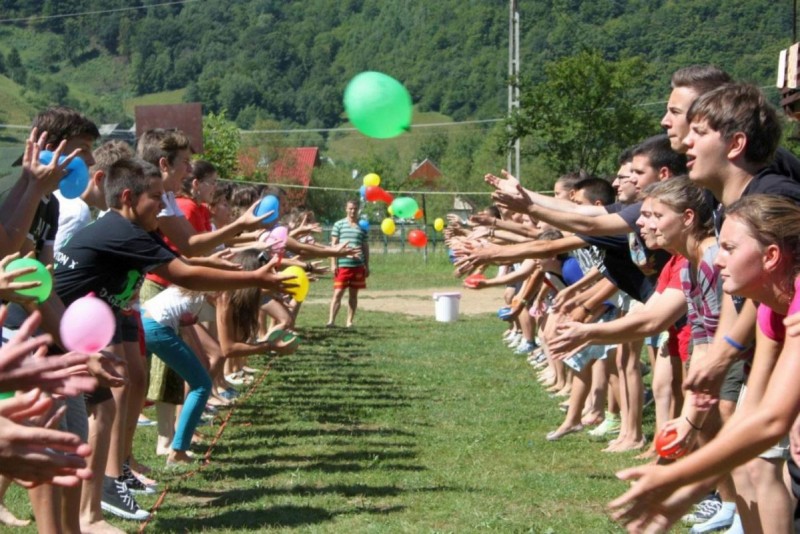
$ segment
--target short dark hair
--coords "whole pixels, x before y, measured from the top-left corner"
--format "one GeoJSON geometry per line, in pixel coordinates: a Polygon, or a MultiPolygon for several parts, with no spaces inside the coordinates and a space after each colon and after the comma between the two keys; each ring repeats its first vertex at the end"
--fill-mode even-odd
{"type": "Polygon", "coordinates": [[[65,140],[78,136],[87,136],[95,140],[101,136],[95,123],[76,110],[65,106],[55,106],[43,110],[34,118],[32,127],[37,128],[40,133],[47,132],[46,144],[56,145],[65,140]]]}
{"type": "Polygon", "coordinates": [[[618,166],[621,166],[632,161],[635,149],[638,148],[634,145],[623,150],[620,154],[617,160],[618,166]]]}
{"type": "Polygon", "coordinates": [[[121,195],[124,190],[130,190],[135,198],[149,190],[151,179],[156,178],[161,179],[161,174],[157,167],[139,158],[123,158],[112,164],[109,168],[105,183],[105,197],[108,208],[122,208],[121,195]]]}
{"type": "Polygon", "coordinates": [[[772,160],[780,142],[782,129],[776,110],[767,100],[762,91],[754,85],[741,83],[731,83],[717,88],[698,97],[687,112],[687,119],[690,123],[695,120],[706,120],[710,128],[719,133],[725,140],[729,140],[738,132],[744,133],[746,137],[745,159],[752,164],[765,164],[772,160]]]}
{"type": "Polygon", "coordinates": [[[192,162],[192,171],[184,178],[182,186],[182,192],[187,195],[191,194],[193,181],[197,179],[200,183],[212,176],[217,172],[216,167],[211,163],[205,160],[196,160],[192,162]]]}
{"type": "Polygon", "coordinates": [[[632,156],[645,155],[648,157],[651,166],[656,169],[667,167],[673,175],[685,174],[687,171],[686,165],[687,161],[685,154],[680,154],[672,150],[669,138],[667,134],[660,134],[646,139],[634,147],[632,152],[632,156]]]}
{"type": "Polygon", "coordinates": [[[732,82],[732,78],[728,73],[713,65],[694,65],[682,68],[674,72],[671,78],[671,87],[674,88],[684,87],[692,89],[699,95],[704,94],[722,85],[732,82]]]}
{"type": "Polygon", "coordinates": [[[160,158],[166,158],[170,165],[174,164],[178,153],[182,150],[191,150],[190,140],[186,134],[179,130],[170,130],[158,128],[144,131],[137,144],[137,156],[142,159],[158,167],[160,158]]]}
{"type": "Polygon", "coordinates": [[[567,173],[562,175],[557,178],[556,183],[560,183],[565,189],[570,190],[574,190],[576,184],[581,181],[591,176],[588,172],[580,168],[579,170],[567,173]]]}
{"type": "Polygon", "coordinates": [[[574,191],[584,191],[584,197],[594,205],[599,200],[604,206],[614,202],[615,195],[615,191],[611,184],[606,180],[596,177],[589,177],[575,184],[574,191]]]}

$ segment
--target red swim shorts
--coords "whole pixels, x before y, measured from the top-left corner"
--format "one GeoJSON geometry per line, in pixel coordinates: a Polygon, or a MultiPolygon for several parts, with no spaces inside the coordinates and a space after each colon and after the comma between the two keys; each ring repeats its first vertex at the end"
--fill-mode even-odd
{"type": "Polygon", "coordinates": [[[357,289],[362,289],[366,288],[366,268],[363,266],[349,267],[338,267],[334,277],[334,289],[340,289],[349,287],[357,289]]]}

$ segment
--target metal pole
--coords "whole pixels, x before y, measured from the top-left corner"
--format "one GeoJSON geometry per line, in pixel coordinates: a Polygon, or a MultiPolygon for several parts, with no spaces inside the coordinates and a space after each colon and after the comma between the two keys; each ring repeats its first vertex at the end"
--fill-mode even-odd
{"type": "MultiPolygon", "coordinates": [[[[509,59],[508,112],[510,117],[520,107],[519,94],[519,78],[520,56],[519,45],[520,27],[520,20],[518,0],[510,0],[509,5],[509,59]]],[[[509,151],[507,163],[507,168],[510,173],[520,179],[520,140],[516,139],[513,146],[513,152],[509,151]]]]}

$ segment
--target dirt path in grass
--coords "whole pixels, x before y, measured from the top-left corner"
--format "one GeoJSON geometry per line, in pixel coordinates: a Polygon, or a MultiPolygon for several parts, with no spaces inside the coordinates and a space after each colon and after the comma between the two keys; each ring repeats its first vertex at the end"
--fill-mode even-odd
{"type": "MultiPolygon", "coordinates": [[[[505,288],[489,288],[478,291],[461,288],[437,288],[377,291],[367,289],[359,294],[359,309],[433,317],[435,312],[434,293],[442,293],[457,292],[461,294],[459,306],[459,314],[472,315],[497,312],[498,308],[504,305],[502,295],[505,288]]],[[[330,295],[324,297],[315,295],[314,299],[309,297],[308,302],[316,304],[324,304],[329,302],[330,295]]]]}

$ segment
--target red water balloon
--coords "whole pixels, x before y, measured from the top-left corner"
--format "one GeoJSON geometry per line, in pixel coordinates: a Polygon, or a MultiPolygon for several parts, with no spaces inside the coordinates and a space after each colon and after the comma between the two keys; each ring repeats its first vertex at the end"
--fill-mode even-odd
{"type": "Polygon", "coordinates": [[[685,455],[688,451],[678,444],[671,447],[667,447],[677,436],[677,432],[674,430],[662,430],[655,438],[655,448],[661,458],[672,459],[676,459],[685,455]]]}
{"type": "Polygon", "coordinates": [[[391,194],[387,192],[378,186],[366,186],[364,196],[368,202],[383,202],[387,204],[391,204],[395,198],[391,194]]]}
{"type": "Polygon", "coordinates": [[[413,246],[419,248],[425,247],[427,243],[427,238],[426,233],[420,230],[416,229],[409,232],[407,238],[409,243],[413,246]]]}

